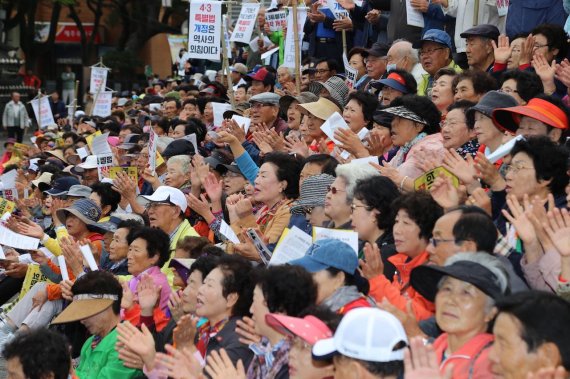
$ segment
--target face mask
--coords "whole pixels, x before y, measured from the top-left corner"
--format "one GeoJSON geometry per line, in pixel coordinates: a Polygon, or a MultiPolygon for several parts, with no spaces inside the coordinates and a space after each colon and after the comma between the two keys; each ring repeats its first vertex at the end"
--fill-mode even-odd
{"type": "Polygon", "coordinates": [[[397,64],[393,63],[394,64],[388,64],[386,67],[387,72],[389,72],[397,68],[397,64]]]}

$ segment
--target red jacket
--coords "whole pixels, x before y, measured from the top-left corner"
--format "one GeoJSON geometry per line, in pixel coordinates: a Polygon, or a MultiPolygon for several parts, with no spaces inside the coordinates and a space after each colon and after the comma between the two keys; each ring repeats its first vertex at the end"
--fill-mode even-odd
{"type": "Polygon", "coordinates": [[[452,377],[455,379],[484,379],[493,377],[491,370],[491,363],[488,357],[494,338],[492,334],[483,333],[474,337],[458,350],[449,356],[442,362],[444,353],[448,347],[448,334],[444,333],[437,338],[434,343],[434,347],[437,359],[440,364],[440,369],[443,374],[448,365],[453,365],[453,373],[452,377]]]}
{"type": "Polygon", "coordinates": [[[409,257],[401,252],[387,259],[396,267],[397,271],[391,283],[384,275],[380,275],[370,280],[370,295],[379,303],[385,298],[392,304],[402,311],[407,312],[407,301],[412,300],[412,308],[417,319],[422,320],[430,317],[434,314],[435,308],[434,304],[423,297],[412,288],[409,282],[412,269],[426,263],[429,254],[425,251],[408,262],[409,257]]]}

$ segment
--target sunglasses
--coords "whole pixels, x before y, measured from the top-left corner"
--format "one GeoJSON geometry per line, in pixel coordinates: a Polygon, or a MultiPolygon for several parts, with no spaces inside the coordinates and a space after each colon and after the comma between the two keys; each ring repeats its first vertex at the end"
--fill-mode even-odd
{"type": "Polygon", "coordinates": [[[327,191],[332,193],[334,195],[338,193],[336,192],[346,192],[346,190],[342,190],[337,188],[333,186],[328,186],[327,189],[327,191]]]}

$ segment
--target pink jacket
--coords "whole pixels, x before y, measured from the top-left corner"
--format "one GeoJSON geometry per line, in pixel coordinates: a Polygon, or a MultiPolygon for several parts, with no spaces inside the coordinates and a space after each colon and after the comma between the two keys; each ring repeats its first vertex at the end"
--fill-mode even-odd
{"type": "MultiPolygon", "coordinates": [[[[437,161],[435,162],[437,166],[440,166],[442,162],[445,150],[443,146],[443,138],[440,132],[427,136],[411,148],[405,158],[403,163],[397,167],[399,172],[403,175],[406,175],[411,178],[415,179],[424,173],[424,170],[420,168],[420,162],[424,159],[424,155],[419,153],[423,150],[429,151],[437,161]]],[[[394,157],[390,162],[390,164],[394,165],[394,157]]]]}
{"type": "Polygon", "coordinates": [[[485,379],[493,377],[491,370],[491,363],[488,357],[490,348],[494,340],[493,334],[482,333],[474,337],[454,353],[449,356],[442,362],[444,353],[448,347],[448,334],[444,333],[437,338],[434,343],[434,347],[437,359],[440,364],[440,370],[443,374],[446,369],[447,365],[453,364],[453,379],[485,379]]]}
{"type": "Polygon", "coordinates": [[[542,290],[555,293],[558,286],[558,279],[561,269],[561,258],[557,251],[553,250],[546,250],[540,259],[529,264],[524,256],[520,261],[522,270],[525,276],[527,282],[532,289],[542,290]]]}

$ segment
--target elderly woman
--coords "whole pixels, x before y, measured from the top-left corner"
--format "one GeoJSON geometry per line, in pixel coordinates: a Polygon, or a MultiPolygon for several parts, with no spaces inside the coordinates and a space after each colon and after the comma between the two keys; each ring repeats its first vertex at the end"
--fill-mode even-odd
{"type": "MultiPolygon", "coordinates": [[[[283,153],[271,153],[266,155],[255,180],[255,186],[253,200],[263,205],[254,216],[252,201],[240,195],[228,198],[226,202],[230,216],[231,226],[238,235],[244,228],[257,228],[270,246],[276,244],[291,218],[290,209],[291,203],[299,196],[299,179],[301,168],[301,161],[291,155],[283,153]]],[[[248,243],[234,245],[237,251],[252,260],[261,260],[253,244],[248,243]]]]}
{"type": "Polygon", "coordinates": [[[167,164],[167,170],[164,183],[165,185],[180,189],[184,192],[189,192],[190,188],[190,178],[192,170],[191,159],[188,155],[177,155],[168,159],[167,164]]]}
{"type": "Polygon", "coordinates": [[[296,105],[314,102],[318,101],[318,97],[314,94],[310,92],[303,92],[298,96],[294,97],[290,95],[286,95],[281,97],[279,101],[281,112],[287,115],[288,136],[293,131],[300,138],[300,133],[299,129],[303,118],[300,110],[296,105]]]}
{"type": "Polygon", "coordinates": [[[290,85],[289,83],[295,84],[294,83],[295,78],[294,73],[294,69],[290,68],[291,67],[280,66],[277,70],[277,83],[276,88],[282,91],[287,90],[290,85]]]}
{"type": "Polygon", "coordinates": [[[358,259],[353,248],[347,244],[338,240],[330,239],[324,239],[315,241],[304,257],[289,262],[289,264],[303,267],[313,275],[313,279],[317,285],[318,290],[317,303],[325,306],[331,310],[340,314],[345,314],[354,308],[375,306],[374,302],[367,297],[369,288],[368,281],[359,274],[358,267],[358,259]]]}
{"type": "Polygon", "coordinates": [[[484,95],[488,92],[497,89],[497,84],[495,79],[487,72],[470,70],[466,70],[455,77],[452,84],[454,91],[454,101],[465,100],[474,102],[478,102],[481,98],[484,95]]]}
{"type": "Polygon", "coordinates": [[[302,181],[299,200],[296,203],[291,209],[291,213],[302,212],[304,214],[308,223],[308,230],[304,230],[308,233],[311,234],[312,227],[322,227],[331,220],[325,215],[324,204],[328,189],[335,179],[332,175],[324,174],[316,174],[309,177],[302,181]]]}
{"type": "MultiPolygon", "coordinates": [[[[386,177],[376,176],[359,181],[355,189],[351,207],[352,215],[352,227],[358,234],[359,240],[372,244],[376,244],[380,250],[383,262],[385,267],[384,275],[391,280],[396,269],[388,260],[387,258],[395,254],[394,240],[392,232],[393,222],[393,218],[391,208],[392,203],[400,194],[395,184],[386,177]]],[[[361,251],[358,256],[363,259],[363,252],[361,251]]]]}
{"type": "Polygon", "coordinates": [[[378,176],[378,172],[369,164],[352,162],[337,166],[335,171],[337,177],[330,186],[325,199],[325,215],[330,218],[331,222],[327,226],[328,228],[343,229],[351,229],[351,215],[352,211],[351,206],[355,188],[357,184],[358,180],[366,179],[374,176],[378,176]]]}
{"type": "Polygon", "coordinates": [[[427,247],[436,221],[443,213],[442,209],[431,197],[427,192],[413,192],[403,195],[394,201],[392,208],[396,214],[393,233],[397,253],[388,259],[396,268],[392,282],[383,274],[384,270],[383,264],[380,258],[378,248],[368,245],[365,249],[365,255],[366,261],[363,265],[363,272],[370,282],[370,294],[377,302],[381,302],[385,299],[402,311],[407,312],[408,302],[411,301],[411,307],[418,320],[429,318],[434,312],[434,304],[423,297],[409,285],[410,274],[413,269],[424,264],[428,259],[427,247]]]}
{"type": "Polygon", "coordinates": [[[335,147],[331,154],[336,158],[340,157],[344,149],[357,157],[364,157],[369,155],[366,145],[361,142],[368,134],[368,130],[372,129],[373,119],[374,112],[378,105],[378,99],[373,95],[362,92],[353,92],[348,97],[348,101],[342,113],[343,118],[350,130],[342,129],[335,130],[335,137],[341,144],[335,147]]]}
{"type": "Polygon", "coordinates": [[[133,229],[128,233],[127,241],[129,245],[127,256],[128,271],[133,277],[128,282],[123,285],[125,295],[123,299],[122,307],[125,311],[124,315],[124,319],[131,321],[134,325],[139,325],[143,317],[154,315],[141,313],[141,306],[135,301],[141,281],[146,280],[145,277],[149,277],[157,288],[161,288],[157,302],[157,307],[164,315],[168,314],[168,302],[171,292],[168,280],[165,274],[161,272],[161,267],[169,260],[170,256],[169,246],[170,242],[167,234],[158,228],[142,227],[133,229]]]}
{"type": "Polygon", "coordinates": [[[445,67],[437,71],[434,77],[434,81],[431,92],[431,100],[442,114],[443,119],[448,111],[449,104],[450,105],[454,102],[454,94],[452,84],[454,79],[457,74],[454,69],[445,67]]]}
{"type": "Polygon", "coordinates": [[[254,353],[254,357],[247,370],[247,377],[258,379],[273,379],[287,377],[288,369],[288,355],[291,341],[280,331],[274,329],[267,322],[267,315],[271,313],[278,313],[288,316],[297,317],[307,308],[314,305],[317,297],[317,289],[310,274],[301,267],[288,265],[277,265],[259,271],[256,280],[253,296],[253,300],[250,309],[254,323],[254,333],[261,337],[259,341],[249,346],[254,353]]]}
{"type": "Polygon", "coordinates": [[[526,105],[529,100],[544,92],[544,87],[539,76],[534,72],[514,69],[504,72],[501,78],[500,92],[501,91],[510,95],[517,101],[519,105],[526,105]]]}
{"type": "Polygon", "coordinates": [[[381,90],[380,95],[381,93],[380,100],[381,104],[388,107],[392,101],[396,98],[406,94],[415,94],[417,91],[417,84],[413,75],[402,69],[392,69],[386,78],[371,83],[372,87],[381,90]]]}
{"type": "Polygon", "coordinates": [[[494,338],[489,332],[490,324],[497,314],[494,305],[496,299],[508,294],[508,275],[498,259],[486,253],[460,253],[447,260],[445,266],[428,265],[418,267],[412,271],[410,283],[414,289],[427,299],[435,302],[436,310],[435,316],[438,325],[444,333],[435,340],[434,345],[438,363],[442,374],[452,366],[453,378],[487,378],[493,376],[489,354],[494,338]]]}
{"type": "Polygon", "coordinates": [[[471,125],[467,123],[466,115],[466,110],[476,105],[466,100],[460,100],[450,105],[447,109],[448,112],[445,120],[441,124],[441,132],[443,139],[443,146],[447,149],[455,149],[460,156],[464,158],[468,155],[475,157],[479,149],[479,143],[475,137],[475,133],[471,125]]]}
{"type": "Polygon", "coordinates": [[[415,179],[423,173],[421,162],[424,156],[422,153],[430,153],[436,160],[436,165],[440,163],[444,153],[444,149],[439,128],[441,114],[433,103],[425,97],[414,95],[405,95],[394,100],[389,108],[381,111],[394,116],[391,125],[391,136],[393,145],[400,148],[397,153],[384,168],[376,165],[382,175],[389,177],[402,190],[411,190],[415,179]]]}
{"type": "Polygon", "coordinates": [[[353,47],[348,53],[347,57],[349,65],[353,68],[357,70],[357,74],[355,86],[356,89],[360,89],[364,87],[370,80],[367,73],[366,65],[364,61],[364,55],[368,55],[366,49],[359,47],[353,47]]]}
{"type": "Polygon", "coordinates": [[[318,101],[304,104],[299,104],[298,107],[301,111],[304,117],[303,122],[304,126],[307,130],[306,142],[310,144],[309,148],[314,152],[319,152],[319,140],[326,140],[327,147],[330,153],[333,149],[335,144],[329,140],[320,128],[328,118],[336,112],[341,112],[340,107],[334,102],[324,97],[320,97],[318,101]]]}

